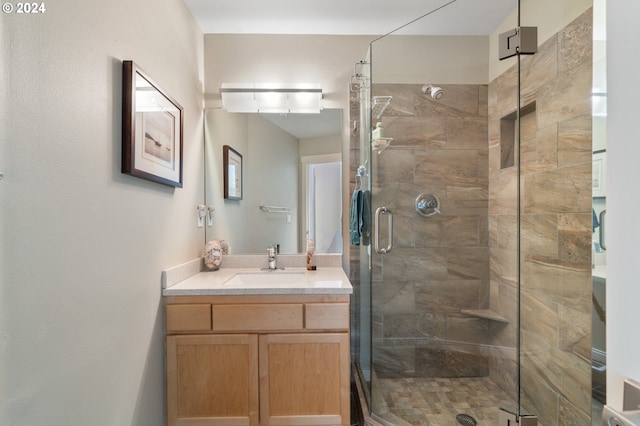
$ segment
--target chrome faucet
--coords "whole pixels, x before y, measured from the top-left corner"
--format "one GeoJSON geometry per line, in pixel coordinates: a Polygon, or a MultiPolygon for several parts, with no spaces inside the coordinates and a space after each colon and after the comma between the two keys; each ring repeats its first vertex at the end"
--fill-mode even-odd
{"type": "Polygon", "coordinates": [[[277,269],[278,269],[277,264],[277,255],[279,252],[279,244],[275,243],[272,246],[268,247],[267,251],[268,257],[268,270],[273,271],[277,269]]]}

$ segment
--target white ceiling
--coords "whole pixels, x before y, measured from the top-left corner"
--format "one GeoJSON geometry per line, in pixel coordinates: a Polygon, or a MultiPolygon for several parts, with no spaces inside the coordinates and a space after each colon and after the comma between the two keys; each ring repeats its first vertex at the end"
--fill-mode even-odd
{"type": "Polygon", "coordinates": [[[429,19],[423,19],[405,28],[405,34],[460,35],[485,35],[491,33],[497,26],[517,4],[517,0],[184,0],[204,34],[328,34],[351,35],[385,35],[421,16],[441,8],[429,19]]]}

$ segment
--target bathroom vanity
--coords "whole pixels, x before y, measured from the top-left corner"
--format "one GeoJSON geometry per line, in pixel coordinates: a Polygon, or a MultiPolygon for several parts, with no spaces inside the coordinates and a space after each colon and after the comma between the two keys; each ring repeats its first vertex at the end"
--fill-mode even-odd
{"type": "Polygon", "coordinates": [[[223,268],[215,272],[200,272],[174,283],[168,283],[163,292],[166,310],[167,425],[350,425],[350,397],[349,300],[352,288],[341,267],[325,267],[311,272],[301,268],[288,268],[283,271],[262,271],[258,268],[223,268]]]}

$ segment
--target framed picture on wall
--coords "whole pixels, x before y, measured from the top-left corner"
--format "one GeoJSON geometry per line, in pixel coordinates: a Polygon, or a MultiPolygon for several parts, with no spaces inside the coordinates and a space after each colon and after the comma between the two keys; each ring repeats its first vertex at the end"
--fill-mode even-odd
{"type": "Polygon", "coordinates": [[[243,168],[242,161],[242,155],[228,145],[223,145],[223,152],[224,194],[224,199],[237,200],[242,200],[242,188],[243,184],[242,179],[243,168]]]}
{"type": "Polygon", "coordinates": [[[606,197],[606,150],[596,151],[593,153],[592,160],[593,167],[592,170],[592,197],[598,198],[602,197],[606,197]]]}
{"type": "Polygon", "coordinates": [[[182,187],[183,108],[154,82],[132,61],[123,61],[123,96],[122,173],[127,174],[173,187],[182,187]]]}

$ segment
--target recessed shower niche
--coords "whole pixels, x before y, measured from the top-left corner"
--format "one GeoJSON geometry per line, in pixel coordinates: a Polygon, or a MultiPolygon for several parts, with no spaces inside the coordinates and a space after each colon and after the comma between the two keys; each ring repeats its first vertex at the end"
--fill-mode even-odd
{"type": "MultiPolygon", "coordinates": [[[[500,143],[501,157],[500,170],[515,166],[515,157],[517,137],[517,111],[513,111],[500,119],[500,143]]],[[[521,121],[521,126],[520,131],[523,136],[522,141],[527,140],[526,134],[529,134],[526,130],[533,126],[534,136],[536,127],[536,102],[534,101],[520,109],[521,121]]]]}

